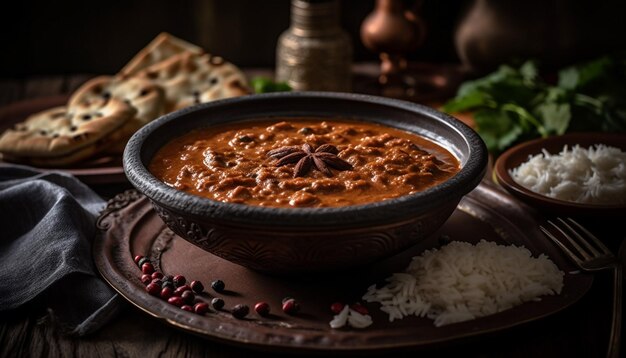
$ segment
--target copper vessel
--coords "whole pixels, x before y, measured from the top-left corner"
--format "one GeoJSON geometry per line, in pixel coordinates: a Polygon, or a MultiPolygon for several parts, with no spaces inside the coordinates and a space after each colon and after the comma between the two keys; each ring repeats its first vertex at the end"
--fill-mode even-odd
{"type": "Polygon", "coordinates": [[[377,0],[375,9],[366,17],[361,26],[361,40],[368,49],[379,54],[381,62],[381,73],[378,81],[383,85],[392,84],[399,84],[403,73],[407,70],[407,54],[417,49],[422,43],[425,37],[425,24],[417,15],[416,9],[406,9],[402,0],[377,0]]]}

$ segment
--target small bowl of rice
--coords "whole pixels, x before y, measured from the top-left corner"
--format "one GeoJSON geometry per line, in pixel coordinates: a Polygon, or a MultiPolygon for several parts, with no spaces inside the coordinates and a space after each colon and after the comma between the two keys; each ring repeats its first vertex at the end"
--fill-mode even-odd
{"type": "Polygon", "coordinates": [[[507,150],[498,157],[494,164],[493,179],[511,194],[541,212],[559,215],[566,215],[576,217],[591,216],[626,217],[626,134],[616,133],[571,133],[563,135],[534,140],[522,143],[507,150]]]}

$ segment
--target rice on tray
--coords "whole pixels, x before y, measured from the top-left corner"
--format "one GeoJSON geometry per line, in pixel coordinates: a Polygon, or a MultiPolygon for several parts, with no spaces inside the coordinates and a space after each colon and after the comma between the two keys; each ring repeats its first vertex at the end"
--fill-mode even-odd
{"type": "Polygon", "coordinates": [[[414,257],[405,272],[392,274],[387,280],[387,284],[383,287],[370,286],[363,298],[366,302],[378,302],[382,305],[381,310],[387,313],[390,321],[412,315],[434,319],[435,326],[441,326],[452,323],[465,321],[499,312],[532,300],[540,300],[539,296],[559,294],[563,286],[563,272],[543,253],[535,259],[527,248],[512,245],[506,246],[482,240],[477,245],[455,241],[439,249],[427,250],[419,256],[414,257]]]}

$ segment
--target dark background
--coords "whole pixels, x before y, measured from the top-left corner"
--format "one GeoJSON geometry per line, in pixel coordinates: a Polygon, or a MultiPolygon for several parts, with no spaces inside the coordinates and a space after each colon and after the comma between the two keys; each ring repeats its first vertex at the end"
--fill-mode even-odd
{"type": "MultiPolygon", "coordinates": [[[[73,0],[59,1],[24,0],[11,3],[11,11],[6,6],[0,13],[0,46],[3,50],[0,59],[0,79],[11,79],[31,76],[79,73],[114,74],[141,49],[160,32],[165,31],[194,43],[243,67],[274,66],[277,37],[289,26],[289,0],[135,0],[102,2],[73,0]]],[[[526,8],[527,12],[500,25],[507,26],[509,22],[519,26],[535,26],[539,19],[548,19],[541,25],[551,33],[558,33],[560,29],[553,26],[551,19],[566,16],[575,17],[573,37],[566,38],[574,49],[583,47],[585,51],[570,51],[567,62],[602,54],[607,50],[626,49],[626,0],[528,0],[520,2],[509,0],[405,0],[408,6],[420,1],[420,14],[426,23],[428,31],[425,44],[409,56],[412,60],[432,62],[458,62],[459,58],[454,43],[455,29],[467,9],[475,3],[489,4],[495,8],[517,4],[526,8]]],[[[375,6],[375,0],[342,0],[341,26],[351,35],[354,47],[354,61],[373,61],[378,57],[363,47],[359,35],[359,29],[362,22],[375,6]]],[[[523,34],[519,37],[527,43],[544,40],[523,34]]]]}
{"type": "MultiPolygon", "coordinates": [[[[165,31],[199,45],[211,52],[222,56],[240,66],[274,66],[277,37],[289,26],[290,0],[187,0],[179,1],[145,0],[112,1],[104,2],[71,0],[65,1],[35,1],[14,2],[15,11],[0,11],[0,31],[5,52],[0,59],[0,77],[15,78],[31,75],[77,73],[115,73],[142,48],[160,32],[165,31]]],[[[430,28],[425,44],[411,58],[436,61],[456,61],[453,39],[453,28],[464,2],[463,0],[424,1],[421,11],[430,28]]],[[[377,60],[377,56],[362,46],[359,36],[361,21],[374,9],[375,0],[342,0],[341,25],[350,34],[353,41],[355,61],[377,60]]]]}

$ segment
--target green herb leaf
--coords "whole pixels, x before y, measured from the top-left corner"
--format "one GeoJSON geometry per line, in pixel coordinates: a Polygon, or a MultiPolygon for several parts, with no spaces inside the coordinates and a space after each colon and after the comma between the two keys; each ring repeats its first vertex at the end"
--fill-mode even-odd
{"type": "Polygon", "coordinates": [[[600,79],[610,73],[610,68],[614,65],[614,61],[608,57],[604,57],[579,65],[571,66],[561,70],[559,73],[559,77],[558,86],[565,89],[574,90],[579,89],[591,83],[600,79]]]}
{"type": "Polygon", "coordinates": [[[493,152],[499,152],[505,149],[517,140],[523,132],[522,128],[512,116],[510,112],[500,110],[488,109],[477,111],[473,116],[480,135],[489,150],[493,152]]]}
{"type": "Polygon", "coordinates": [[[290,91],[291,87],[287,83],[283,82],[276,82],[266,77],[256,77],[251,80],[251,83],[255,93],[264,93],[275,92],[290,91]]]}
{"type": "Polygon", "coordinates": [[[536,110],[542,120],[546,131],[554,134],[561,135],[565,133],[570,123],[571,115],[570,105],[565,103],[564,104],[552,103],[544,103],[539,105],[536,110]]]}
{"type": "Polygon", "coordinates": [[[487,107],[495,106],[495,102],[484,92],[479,91],[475,91],[467,93],[463,96],[455,98],[447,102],[441,109],[447,112],[460,112],[469,110],[477,107],[484,106],[489,106],[487,107]]]}
{"type": "Polygon", "coordinates": [[[485,77],[465,82],[459,89],[455,98],[447,102],[441,109],[448,112],[474,111],[474,120],[477,125],[477,130],[491,151],[498,152],[522,140],[531,139],[539,136],[558,135],[571,131],[626,131],[626,52],[611,57],[607,56],[591,61],[562,69],[559,73],[558,86],[552,86],[542,80],[536,61],[527,61],[518,68],[504,65],[485,77]]]}
{"type": "Polygon", "coordinates": [[[521,66],[519,71],[526,85],[531,86],[535,84],[538,77],[539,72],[536,61],[527,61],[521,66]]]}

